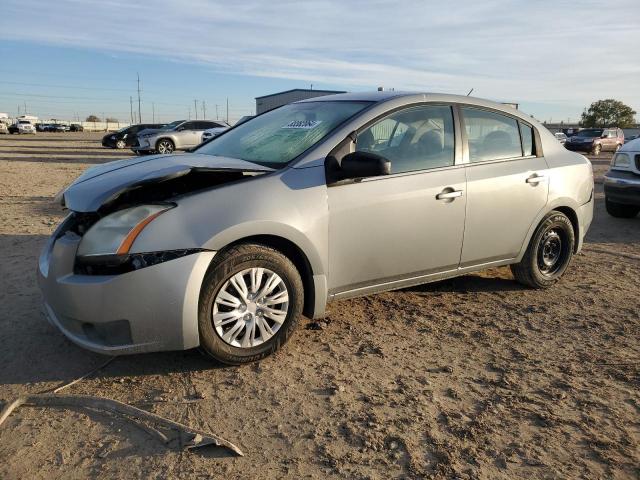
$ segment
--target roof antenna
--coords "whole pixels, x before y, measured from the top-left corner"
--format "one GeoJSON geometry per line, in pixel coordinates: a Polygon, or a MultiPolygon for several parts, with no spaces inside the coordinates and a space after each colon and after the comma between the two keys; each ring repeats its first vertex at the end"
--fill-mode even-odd
{"type": "Polygon", "coordinates": [[[466,96],[468,96],[473,92],[474,88],[471,88],[471,89],[467,94],[466,96]]]}

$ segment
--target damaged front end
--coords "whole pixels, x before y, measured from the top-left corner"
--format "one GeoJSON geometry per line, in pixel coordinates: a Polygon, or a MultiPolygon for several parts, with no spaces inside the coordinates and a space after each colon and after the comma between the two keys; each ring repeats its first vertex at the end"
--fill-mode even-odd
{"type": "Polygon", "coordinates": [[[147,267],[202,251],[198,248],[172,249],[167,251],[130,253],[131,246],[144,227],[160,214],[176,206],[171,200],[202,191],[237,182],[242,182],[273,170],[269,168],[239,160],[189,154],[170,157],[166,156],[125,164],[120,161],[90,169],[61,193],[60,203],[72,212],[56,234],[59,237],[68,233],[81,237],[74,269],[75,274],[92,275],[116,275],[147,267]]]}
{"type": "Polygon", "coordinates": [[[247,182],[274,170],[244,161],[194,154],[188,154],[107,164],[88,170],[63,192],[61,202],[70,212],[48,241],[39,259],[38,280],[45,302],[45,310],[50,322],[64,333],[70,340],[84,348],[104,354],[125,354],[164,350],[180,350],[197,347],[199,343],[198,322],[198,302],[201,284],[215,254],[201,244],[181,240],[180,235],[185,229],[180,226],[188,217],[187,211],[181,212],[180,202],[195,201],[194,194],[236,183],[247,182]],[[151,236],[160,242],[151,245],[142,238],[148,231],[161,223],[164,214],[166,233],[151,236]]]}

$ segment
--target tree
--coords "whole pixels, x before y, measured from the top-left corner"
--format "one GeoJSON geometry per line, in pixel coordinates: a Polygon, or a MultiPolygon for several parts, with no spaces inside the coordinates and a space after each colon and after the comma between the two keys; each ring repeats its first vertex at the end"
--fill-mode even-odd
{"type": "Polygon", "coordinates": [[[106,120],[106,122],[113,123],[118,123],[118,119],[112,117],[108,117],[106,120]]]}
{"type": "Polygon", "coordinates": [[[585,127],[597,127],[601,128],[612,127],[629,128],[634,126],[635,122],[634,116],[636,113],[632,108],[619,101],[612,99],[594,101],[589,108],[582,113],[581,125],[585,127]]]}
{"type": "Polygon", "coordinates": [[[90,115],[86,118],[86,122],[101,122],[101,119],[95,115],[90,115]]]}

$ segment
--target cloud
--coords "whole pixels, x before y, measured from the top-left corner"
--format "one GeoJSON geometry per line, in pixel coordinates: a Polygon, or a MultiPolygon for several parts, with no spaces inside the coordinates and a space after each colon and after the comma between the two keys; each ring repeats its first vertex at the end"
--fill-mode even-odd
{"type": "Polygon", "coordinates": [[[578,4],[568,1],[461,0],[454,2],[407,0],[403,2],[351,0],[266,1],[252,0],[238,2],[197,0],[186,2],[155,0],[142,3],[118,1],[58,0],[49,3],[31,0],[4,0],[0,38],[99,50],[111,53],[134,53],[205,65],[222,72],[341,85],[351,89],[370,89],[378,86],[465,94],[472,86],[478,96],[523,102],[576,105],[584,105],[597,98],[618,98],[640,109],[640,34],[640,19],[637,0],[607,2],[584,0],[578,4]]]}

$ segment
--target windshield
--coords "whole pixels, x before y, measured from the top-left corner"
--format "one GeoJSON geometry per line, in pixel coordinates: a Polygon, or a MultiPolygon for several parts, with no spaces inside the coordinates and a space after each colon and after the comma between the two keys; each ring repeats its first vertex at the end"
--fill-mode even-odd
{"type": "Polygon", "coordinates": [[[169,130],[173,129],[178,126],[185,122],[185,120],[181,120],[179,121],[175,121],[164,126],[160,127],[160,130],[169,130]]]}
{"type": "Polygon", "coordinates": [[[319,142],[330,132],[339,125],[368,106],[370,102],[326,101],[289,104],[254,118],[249,122],[240,125],[199,148],[196,153],[236,158],[276,168],[282,167],[319,142]]]}
{"type": "Polygon", "coordinates": [[[602,136],[603,130],[601,129],[591,129],[589,130],[583,130],[577,133],[576,136],[583,137],[587,137],[591,138],[598,137],[602,136]]]}

